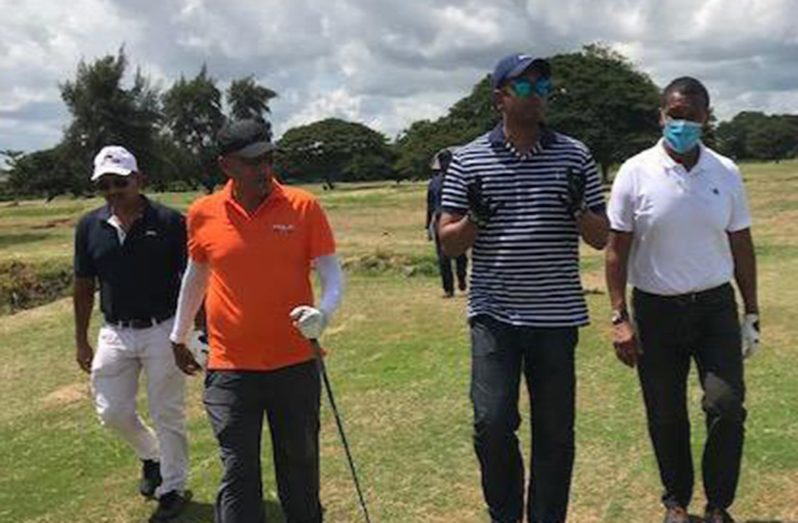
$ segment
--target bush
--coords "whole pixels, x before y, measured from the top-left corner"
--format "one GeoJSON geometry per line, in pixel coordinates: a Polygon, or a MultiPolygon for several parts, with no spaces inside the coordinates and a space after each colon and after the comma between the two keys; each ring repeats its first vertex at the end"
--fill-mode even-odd
{"type": "Polygon", "coordinates": [[[73,279],[72,265],[66,261],[37,264],[24,263],[19,261],[0,262],[0,314],[9,314],[48,303],[68,295],[70,291],[73,279]]]}

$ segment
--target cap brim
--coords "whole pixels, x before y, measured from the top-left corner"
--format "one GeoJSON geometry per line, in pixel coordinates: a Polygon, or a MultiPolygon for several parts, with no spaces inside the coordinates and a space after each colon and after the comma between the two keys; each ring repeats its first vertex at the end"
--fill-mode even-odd
{"type": "Polygon", "coordinates": [[[245,158],[255,158],[271,151],[275,148],[274,143],[264,141],[262,142],[257,142],[249,145],[239,150],[232,153],[233,155],[245,158]]]}
{"type": "Polygon", "coordinates": [[[507,80],[515,78],[521,75],[526,71],[530,69],[534,69],[540,72],[545,77],[549,77],[551,72],[550,63],[544,59],[528,57],[521,62],[509,73],[505,77],[507,80]]]}
{"type": "Polygon", "coordinates": [[[95,181],[103,176],[107,174],[122,176],[127,176],[133,173],[134,171],[126,169],[119,167],[115,167],[103,166],[100,168],[95,170],[92,175],[90,181],[95,181]]]}

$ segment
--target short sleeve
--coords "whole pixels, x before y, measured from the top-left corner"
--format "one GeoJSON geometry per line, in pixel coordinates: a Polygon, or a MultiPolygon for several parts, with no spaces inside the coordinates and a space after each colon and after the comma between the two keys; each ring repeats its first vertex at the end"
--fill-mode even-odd
{"type": "Polygon", "coordinates": [[[632,232],[634,229],[634,205],[635,199],[634,195],[633,172],[628,163],[624,163],[619,170],[614,179],[611,191],[607,213],[611,229],[616,231],[627,232],[632,232]]]}
{"type": "Polygon", "coordinates": [[[172,241],[173,245],[175,261],[176,266],[180,272],[184,272],[187,262],[187,237],[186,222],[185,218],[182,214],[175,212],[173,237],[172,241]]]}
{"type": "Polygon", "coordinates": [[[604,213],[606,207],[603,194],[601,180],[596,163],[590,153],[586,151],[582,169],[586,179],[585,196],[585,200],[588,208],[595,213],[604,213]]]}
{"type": "Polygon", "coordinates": [[[75,233],[73,266],[75,276],[81,278],[91,278],[97,276],[97,271],[89,251],[88,243],[90,231],[90,223],[88,217],[84,217],[77,225],[75,233]]]}
{"type": "Polygon", "coordinates": [[[201,231],[201,227],[203,220],[201,213],[197,207],[191,207],[188,212],[186,223],[188,236],[187,240],[188,254],[191,259],[199,263],[208,263],[208,253],[202,241],[201,231]]]}
{"type": "Polygon", "coordinates": [[[726,228],[727,232],[735,232],[746,229],[751,227],[752,222],[743,180],[739,170],[734,168],[734,182],[732,196],[732,207],[728,224],[726,228]]]}
{"type": "Polygon", "coordinates": [[[462,157],[456,153],[448,167],[444,180],[442,190],[441,207],[442,211],[452,214],[463,215],[467,213],[468,209],[466,174],[466,170],[462,162],[462,157]]]}
{"type": "Polygon", "coordinates": [[[310,261],[322,256],[330,255],[335,253],[335,243],[332,230],[325,213],[317,201],[313,200],[308,209],[306,216],[309,231],[308,238],[308,249],[310,261]]]}

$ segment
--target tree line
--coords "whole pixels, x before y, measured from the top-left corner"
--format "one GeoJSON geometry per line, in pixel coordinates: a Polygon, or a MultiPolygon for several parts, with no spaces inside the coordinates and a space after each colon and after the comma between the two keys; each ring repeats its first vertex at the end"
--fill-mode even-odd
{"type": "MultiPolygon", "coordinates": [[[[254,117],[268,123],[269,104],[279,93],[256,82],[254,75],[233,80],[223,92],[204,65],[192,79],[182,76],[166,89],[161,91],[138,69],[127,86],[124,80],[129,63],[123,48],[116,54],[78,65],[75,77],[59,85],[62,98],[72,116],[60,142],[52,148],[31,152],[0,150],[9,165],[5,190],[10,197],[39,196],[50,198],[63,193],[82,195],[91,192],[88,176],[93,156],[104,144],[124,144],[136,154],[140,167],[156,190],[204,189],[209,192],[224,180],[216,162],[215,135],[228,118],[254,117]]],[[[497,125],[500,117],[494,107],[487,74],[440,119],[416,121],[392,140],[363,124],[331,118],[288,129],[277,143],[276,165],[279,176],[290,181],[323,181],[330,189],[339,181],[420,179],[428,175],[430,157],[442,147],[466,143],[497,125]]],[[[586,142],[607,180],[609,168],[653,143],[660,135],[658,116],[660,88],[624,56],[602,45],[588,45],[578,52],[554,55],[551,59],[555,89],[548,104],[547,125],[586,142]]],[[[798,115],[771,115],[745,111],[718,125],[712,117],[704,133],[704,141],[735,160],[781,160],[798,155],[798,115]]]]}

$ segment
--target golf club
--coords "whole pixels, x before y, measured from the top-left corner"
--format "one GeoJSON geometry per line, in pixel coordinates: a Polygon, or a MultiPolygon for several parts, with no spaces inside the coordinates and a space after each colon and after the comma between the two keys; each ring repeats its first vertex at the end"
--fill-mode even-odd
{"type": "Polygon", "coordinates": [[[322,377],[327,394],[336,422],[339,434],[344,447],[348,463],[355,486],[363,514],[367,523],[371,523],[371,521],[357,475],[355,467],[344,430],[343,425],[338,412],[322,355],[322,350],[317,339],[310,339],[319,371],[322,377]]]}

